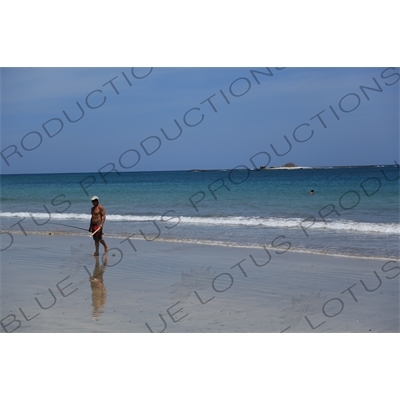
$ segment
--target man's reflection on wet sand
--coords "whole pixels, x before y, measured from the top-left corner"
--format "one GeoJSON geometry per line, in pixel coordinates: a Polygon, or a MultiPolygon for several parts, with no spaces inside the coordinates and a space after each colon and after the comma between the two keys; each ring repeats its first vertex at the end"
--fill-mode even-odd
{"type": "Polygon", "coordinates": [[[93,273],[90,278],[90,283],[92,291],[92,301],[93,311],[92,315],[94,320],[98,320],[99,317],[103,310],[103,308],[106,302],[107,293],[104,285],[103,278],[104,273],[108,262],[108,257],[103,257],[102,261],[102,265],[100,267],[100,257],[95,257],[95,267],[93,273]]]}

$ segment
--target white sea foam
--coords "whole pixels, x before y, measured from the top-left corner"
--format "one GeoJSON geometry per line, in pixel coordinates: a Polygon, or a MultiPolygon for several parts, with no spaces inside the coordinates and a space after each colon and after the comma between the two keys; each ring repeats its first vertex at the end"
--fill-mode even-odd
{"type": "MultiPolygon", "coordinates": [[[[306,220],[302,218],[255,217],[235,216],[199,217],[181,216],[170,214],[163,216],[129,215],[109,214],[106,221],[113,222],[133,222],[141,223],[155,221],[162,223],[167,223],[172,218],[171,222],[178,223],[183,225],[206,226],[226,226],[268,228],[293,228],[309,230],[325,230],[369,233],[390,234],[400,234],[400,225],[395,223],[385,223],[357,222],[350,220],[333,220],[325,222],[319,221],[306,220]]],[[[91,216],[87,214],[71,213],[53,213],[49,214],[45,213],[11,212],[0,212],[0,218],[33,218],[38,221],[83,221],[88,221],[91,216]]]]}

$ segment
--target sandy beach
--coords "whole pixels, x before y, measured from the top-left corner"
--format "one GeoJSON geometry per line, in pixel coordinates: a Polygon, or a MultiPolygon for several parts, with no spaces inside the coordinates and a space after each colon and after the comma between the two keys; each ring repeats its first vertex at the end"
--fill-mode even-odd
{"type": "Polygon", "coordinates": [[[1,332],[183,332],[286,332],[399,332],[399,261],[328,256],[287,251],[283,243],[280,249],[227,247],[145,240],[107,239],[110,250],[107,257],[92,257],[93,240],[86,236],[50,235],[16,235],[13,245],[2,253],[1,332]]]}

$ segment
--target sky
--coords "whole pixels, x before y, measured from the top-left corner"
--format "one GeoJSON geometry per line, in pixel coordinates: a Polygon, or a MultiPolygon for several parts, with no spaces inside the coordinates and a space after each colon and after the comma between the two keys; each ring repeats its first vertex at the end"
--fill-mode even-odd
{"type": "Polygon", "coordinates": [[[384,165],[399,162],[399,99],[400,69],[387,67],[365,68],[292,68],[271,67],[211,68],[158,67],[84,68],[33,68],[1,68],[1,174],[85,172],[108,171],[114,168],[120,172],[207,169],[255,168],[262,165],[278,166],[291,162],[301,166],[384,165]]]}

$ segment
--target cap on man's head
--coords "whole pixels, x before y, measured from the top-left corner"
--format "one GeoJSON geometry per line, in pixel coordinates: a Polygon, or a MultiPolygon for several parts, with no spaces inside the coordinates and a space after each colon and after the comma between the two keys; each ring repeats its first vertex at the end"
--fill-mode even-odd
{"type": "Polygon", "coordinates": [[[91,201],[95,201],[95,200],[99,201],[99,198],[97,196],[93,196],[91,199],[91,201]]]}

